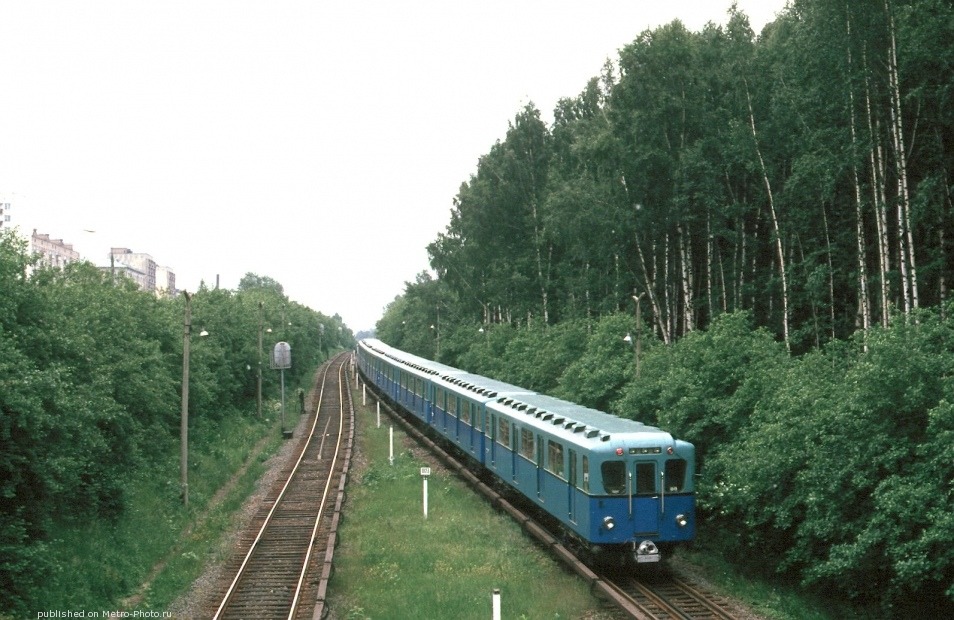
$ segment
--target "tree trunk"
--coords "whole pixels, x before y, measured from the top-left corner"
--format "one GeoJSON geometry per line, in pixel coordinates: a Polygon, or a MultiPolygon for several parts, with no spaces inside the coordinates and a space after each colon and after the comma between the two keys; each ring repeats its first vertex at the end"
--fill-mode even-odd
{"type": "Polygon", "coordinates": [[[643,274],[645,285],[645,289],[653,308],[654,320],[663,340],[664,344],[671,344],[671,339],[670,334],[666,324],[658,296],[655,289],[654,278],[650,275],[642,248],[637,234],[634,238],[643,274]]]}
{"type": "Polygon", "coordinates": [[[766,190],[774,232],[776,249],[779,263],[779,269],[782,285],[783,338],[787,347],[790,351],[789,314],[789,296],[783,244],[779,221],[775,207],[771,184],[759,144],[750,94],[746,83],[746,92],[748,105],[750,125],[764,183],[766,190]]]}
{"type": "Polygon", "coordinates": [[[890,98],[890,109],[892,144],[895,152],[895,170],[897,178],[899,228],[898,233],[900,261],[906,313],[919,307],[919,301],[915,252],[911,219],[911,208],[907,177],[907,157],[901,112],[901,98],[898,72],[895,23],[889,0],[883,0],[889,37],[888,60],[888,74],[890,98]]]}
{"type": "MultiPolygon", "coordinates": [[[[864,211],[861,197],[862,193],[856,161],[858,141],[857,135],[854,93],[850,78],[848,85],[852,155],[852,173],[856,220],[856,242],[858,290],[858,313],[860,317],[862,329],[866,332],[871,328],[871,314],[869,297],[866,252],[867,243],[864,228],[864,211]]],[[[846,23],[847,43],[846,47],[849,79],[853,70],[851,47],[851,24],[850,13],[846,5],[846,23]]]]}
{"type": "Polygon", "coordinates": [[[692,297],[693,283],[693,274],[691,260],[691,249],[687,247],[684,231],[682,225],[677,225],[681,271],[682,294],[684,310],[683,317],[683,324],[684,334],[695,330],[695,326],[693,312],[693,301],[692,297]]]}
{"type": "Polygon", "coordinates": [[[872,197],[876,219],[876,232],[878,239],[878,253],[880,277],[881,321],[882,326],[887,327],[890,320],[890,283],[889,274],[891,266],[888,238],[887,211],[884,179],[883,156],[877,130],[878,122],[874,117],[871,96],[871,89],[867,66],[867,55],[863,54],[863,64],[865,76],[865,102],[870,144],[869,163],[871,170],[871,185],[872,197]]]}

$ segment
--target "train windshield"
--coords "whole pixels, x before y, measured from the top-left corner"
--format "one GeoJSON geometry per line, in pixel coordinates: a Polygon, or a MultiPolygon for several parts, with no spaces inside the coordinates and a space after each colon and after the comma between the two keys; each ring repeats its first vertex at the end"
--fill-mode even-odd
{"type": "Polygon", "coordinates": [[[601,464],[601,471],[604,489],[607,494],[621,494],[625,492],[626,488],[626,467],[624,461],[608,461],[601,464]]]}
{"type": "Polygon", "coordinates": [[[683,490],[685,485],[686,472],[687,468],[687,462],[682,459],[670,459],[665,462],[665,478],[666,492],[678,492],[683,490]]]}

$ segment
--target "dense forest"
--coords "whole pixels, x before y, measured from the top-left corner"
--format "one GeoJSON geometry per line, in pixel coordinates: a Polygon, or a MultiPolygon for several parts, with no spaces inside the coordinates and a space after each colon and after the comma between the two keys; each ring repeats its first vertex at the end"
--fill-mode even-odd
{"type": "Polygon", "coordinates": [[[886,614],[904,615],[907,605],[950,605],[954,598],[954,331],[949,288],[954,272],[952,176],[954,172],[954,9],[948,0],[795,0],[759,34],[753,32],[745,15],[732,8],[726,23],[690,33],[679,21],[640,34],[575,96],[558,101],[549,125],[532,103],[521,110],[458,190],[447,228],[428,248],[434,275],[422,272],[389,307],[377,326],[379,338],[419,354],[662,426],[699,446],[699,499],[704,535],[725,537],[724,552],[750,568],[772,572],[834,597],[868,603],[886,614]]]}
{"type": "MultiPolygon", "coordinates": [[[[287,372],[286,383],[296,387],[328,350],[352,346],[353,338],[338,316],[328,317],[287,299],[280,284],[272,279],[247,273],[236,291],[203,287],[192,293],[187,314],[185,295],[164,299],[138,289],[133,281],[86,263],[73,263],[63,269],[41,268],[26,250],[26,242],[9,230],[0,231],[0,495],[0,617],[24,617],[64,602],[37,599],[38,586],[55,574],[52,533],[90,522],[112,523],[124,513],[132,484],[142,476],[163,477],[178,462],[185,338],[190,338],[188,410],[191,432],[211,436],[224,419],[257,419],[259,362],[264,363],[263,391],[269,402],[279,398],[278,377],[259,348],[259,332],[263,330],[265,351],[280,339],[292,344],[294,365],[287,372]]],[[[182,512],[178,479],[169,479],[170,505],[182,512]]],[[[73,601],[79,609],[92,601],[73,601]]]]}

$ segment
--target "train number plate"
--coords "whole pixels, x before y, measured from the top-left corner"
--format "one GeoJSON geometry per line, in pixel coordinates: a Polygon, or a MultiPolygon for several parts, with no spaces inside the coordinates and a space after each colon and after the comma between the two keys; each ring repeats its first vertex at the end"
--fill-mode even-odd
{"type": "Polygon", "coordinates": [[[651,555],[637,555],[637,563],[645,563],[658,562],[661,560],[661,556],[658,554],[651,555]]]}

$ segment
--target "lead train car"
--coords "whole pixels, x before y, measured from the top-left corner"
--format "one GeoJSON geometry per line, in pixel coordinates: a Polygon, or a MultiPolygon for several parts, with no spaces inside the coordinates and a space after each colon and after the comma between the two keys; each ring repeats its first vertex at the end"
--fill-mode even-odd
{"type": "Polygon", "coordinates": [[[400,351],[372,338],[358,342],[358,365],[363,376],[383,394],[537,506],[557,522],[565,534],[598,561],[657,562],[677,544],[692,541],[695,532],[693,475],[694,469],[694,446],[657,428],[473,374],[400,351]]]}

